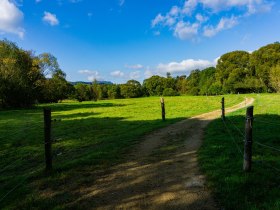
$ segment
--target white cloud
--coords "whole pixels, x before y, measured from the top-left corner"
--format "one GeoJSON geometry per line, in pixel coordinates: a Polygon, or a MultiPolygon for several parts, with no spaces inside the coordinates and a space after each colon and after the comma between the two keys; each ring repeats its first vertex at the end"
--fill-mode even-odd
{"type": "Polygon", "coordinates": [[[98,71],[88,70],[79,70],[78,72],[81,74],[87,75],[87,77],[88,81],[101,80],[102,80],[102,78],[99,73],[98,71]]]}
{"type": "Polygon", "coordinates": [[[125,68],[132,69],[142,69],[145,67],[143,65],[139,64],[131,65],[127,65],[126,63],[125,68]]]}
{"type": "Polygon", "coordinates": [[[186,0],[182,10],[183,14],[190,15],[191,15],[191,14],[196,7],[198,3],[198,1],[196,0],[186,0]]]}
{"type": "Polygon", "coordinates": [[[190,39],[194,37],[194,36],[198,34],[198,32],[199,24],[197,23],[190,24],[189,22],[185,22],[181,21],[177,23],[175,28],[174,31],[174,36],[175,36],[183,40],[190,39]]]}
{"type": "Polygon", "coordinates": [[[133,71],[135,72],[131,72],[129,75],[129,78],[135,80],[139,79],[141,76],[141,72],[139,71],[133,71]]]}
{"type": "Polygon", "coordinates": [[[154,75],[153,71],[152,71],[149,69],[147,69],[144,73],[145,80],[146,79],[152,77],[154,75]]]}
{"type": "Polygon", "coordinates": [[[215,67],[217,65],[218,61],[220,58],[220,56],[214,59],[214,63],[213,63],[215,67]]]}
{"type": "Polygon", "coordinates": [[[45,10],[43,20],[44,21],[48,23],[52,26],[58,25],[59,24],[59,20],[57,19],[56,15],[49,12],[46,12],[45,10]]]}
{"type": "Polygon", "coordinates": [[[264,0],[226,0],[228,1],[222,0],[185,0],[185,4],[183,9],[185,13],[189,15],[193,13],[197,6],[200,4],[205,8],[203,9],[211,9],[213,13],[214,12],[220,12],[218,11],[228,10],[232,8],[246,8],[249,13],[261,12],[264,10],[270,10],[272,5],[272,3],[264,0]]]}
{"type": "Polygon", "coordinates": [[[19,10],[15,4],[8,0],[0,0],[0,33],[10,33],[18,35],[21,38],[25,37],[24,36],[25,31],[21,26],[22,21],[24,17],[24,16],[23,12],[19,10]]]}
{"type": "Polygon", "coordinates": [[[116,71],[114,71],[109,74],[114,77],[119,77],[120,78],[124,77],[124,73],[118,70],[116,71]]]}
{"type": "Polygon", "coordinates": [[[193,36],[199,36],[201,31],[206,36],[210,37],[215,35],[219,32],[224,30],[229,29],[237,25],[237,18],[232,18],[222,17],[220,21],[216,27],[207,25],[206,22],[213,22],[217,16],[217,14],[227,12],[227,15],[234,17],[237,16],[241,19],[259,12],[267,12],[271,10],[272,6],[272,0],[203,0],[185,0],[183,6],[174,6],[164,15],[160,12],[151,22],[151,27],[158,31],[159,31],[160,27],[168,27],[169,30],[172,31],[174,36],[180,39],[189,39],[193,40],[193,36]]]}
{"type": "Polygon", "coordinates": [[[210,26],[205,26],[204,29],[204,36],[211,37],[215,35],[219,32],[224,30],[229,29],[233,27],[238,24],[238,20],[237,17],[232,16],[231,18],[221,18],[219,22],[216,27],[210,26]]]}
{"type": "Polygon", "coordinates": [[[154,27],[159,24],[163,22],[164,22],[165,18],[165,17],[160,14],[158,14],[152,21],[151,26],[154,27]]]}
{"type": "Polygon", "coordinates": [[[157,66],[157,71],[162,75],[166,75],[167,72],[174,73],[183,73],[188,75],[192,70],[199,69],[201,70],[206,68],[208,67],[215,66],[217,61],[216,60],[212,61],[200,59],[196,60],[192,59],[187,59],[180,62],[171,62],[166,64],[162,64],[162,63],[157,66]]]}
{"type": "Polygon", "coordinates": [[[197,15],[196,13],[196,17],[195,15],[197,21],[201,23],[206,22],[208,19],[208,17],[204,16],[199,13],[197,15]]]}
{"type": "Polygon", "coordinates": [[[177,6],[173,6],[170,11],[169,14],[171,16],[178,16],[180,12],[181,12],[179,7],[177,6]]]}

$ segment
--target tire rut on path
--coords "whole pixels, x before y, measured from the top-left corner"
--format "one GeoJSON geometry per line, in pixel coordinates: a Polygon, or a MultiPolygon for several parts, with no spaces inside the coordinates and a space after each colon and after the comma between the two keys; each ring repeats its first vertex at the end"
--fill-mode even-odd
{"type": "MultiPolygon", "coordinates": [[[[77,192],[81,197],[68,206],[77,205],[83,209],[151,209],[203,209],[207,210],[218,209],[217,205],[213,199],[210,190],[206,188],[204,175],[200,172],[197,159],[197,151],[202,144],[203,134],[204,130],[210,121],[220,116],[220,110],[193,117],[179,122],[158,130],[149,134],[144,137],[142,142],[128,155],[129,159],[126,163],[115,166],[108,173],[96,177],[95,182],[89,186],[80,188],[77,192]],[[171,144],[174,142],[180,143],[175,147],[171,144]]],[[[241,103],[226,110],[226,113],[231,112],[244,107],[253,103],[254,99],[251,98],[241,103]]]]}

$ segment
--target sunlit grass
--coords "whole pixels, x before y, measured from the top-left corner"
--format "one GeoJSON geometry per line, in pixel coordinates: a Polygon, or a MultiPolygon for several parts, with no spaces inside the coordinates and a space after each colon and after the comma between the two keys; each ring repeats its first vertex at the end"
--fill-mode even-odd
{"type": "Polygon", "coordinates": [[[253,159],[252,172],[248,173],[244,173],[242,169],[243,161],[244,140],[245,114],[246,110],[244,109],[235,112],[228,115],[225,123],[229,127],[230,135],[226,130],[221,120],[218,119],[210,124],[207,130],[203,146],[200,151],[199,156],[203,171],[207,174],[208,182],[210,186],[214,191],[217,199],[225,209],[244,209],[248,210],[259,209],[267,209],[272,210],[280,209],[280,189],[280,153],[271,149],[257,145],[258,142],[276,148],[280,149],[280,136],[279,132],[280,120],[280,111],[279,107],[280,101],[280,95],[276,94],[263,94],[255,96],[254,111],[253,134],[253,159]],[[234,141],[237,143],[238,147],[235,145],[234,141]],[[235,129],[234,125],[238,126],[235,129]]]}
{"type": "MultiPolygon", "coordinates": [[[[86,170],[95,170],[108,167],[122,161],[130,149],[141,140],[143,135],[153,130],[166,126],[179,120],[220,108],[221,96],[203,97],[184,96],[180,97],[165,97],[166,121],[161,120],[160,98],[156,97],[132,99],[112,100],[93,102],[65,102],[58,104],[44,104],[28,110],[1,110],[0,127],[0,165],[2,169],[0,181],[0,199],[15,186],[19,183],[23,183],[0,202],[2,207],[19,209],[24,208],[30,208],[35,205],[41,208],[53,208],[68,200],[70,195],[66,195],[50,201],[44,201],[39,192],[49,186],[55,191],[58,186],[71,184],[70,180],[74,179],[76,184],[83,183],[85,178],[76,172],[86,170]],[[54,142],[53,147],[53,158],[54,172],[49,178],[44,175],[44,164],[43,107],[48,107],[52,109],[52,138],[54,142]]],[[[239,103],[245,98],[241,95],[225,95],[227,107],[239,103]]]]}

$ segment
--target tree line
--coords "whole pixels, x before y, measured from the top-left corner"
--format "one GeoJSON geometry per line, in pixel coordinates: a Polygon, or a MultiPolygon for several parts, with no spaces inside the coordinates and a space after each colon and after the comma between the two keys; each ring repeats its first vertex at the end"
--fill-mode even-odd
{"type": "Polygon", "coordinates": [[[81,101],[126,98],[132,98],[150,96],[202,95],[210,95],[236,93],[269,92],[280,92],[280,42],[267,45],[251,53],[244,51],[235,51],[227,53],[221,56],[218,61],[216,67],[210,67],[203,70],[194,69],[189,75],[184,75],[173,77],[169,73],[164,77],[156,75],[144,80],[142,84],[135,80],[130,80],[123,84],[100,84],[94,80],[91,85],[81,83],[73,85],[66,80],[66,74],[60,68],[56,58],[49,53],[43,53],[36,56],[34,52],[24,50],[20,48],[14,43],[3,39],[0,43],[0,107],[4,108],[9,107],[28,107],[38,103],[58,102],[64,99],[75,99],[81,101]]]}
{"type": "Polygon", "coordinates": [[[80,95],[85,94],[78,99],[82,100],[94,100],[112,98],[131,98],[149,96],[165,96],[188,95],[209,95],[226,94],[249,93],[257,92],[258,93],[265,93],[280,92],[280,42],[275,42],[275,43],[267,45],[251,53],[244,51],[235,51],[224,54],[218,60],[216,67],[210,67],[202,70],[196,69],[191,71],[189,75],[183,75],[174,77],[173,78],[169,72],[165,77],[155,75],[143,81],[141,85],[138,81],[130,80],[125,84],[120,84],[102,85],[94,83],[88,86],[80,84],[79,86],[75,86],[76,90],[79,90],[80,95]]]}

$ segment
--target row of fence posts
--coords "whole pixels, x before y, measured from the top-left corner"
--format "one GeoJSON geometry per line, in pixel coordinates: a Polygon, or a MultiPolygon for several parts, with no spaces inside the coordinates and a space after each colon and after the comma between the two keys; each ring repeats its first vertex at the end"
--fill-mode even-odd
{"type": "MultiPolygon", "coordinates": [[[[243,170],[247,172],[251,171],[252,159],[252,137],[253,115],[253,106],[249,106],[251,107],[248,107],[246,113],[245,134],[244,155],[243,170]]],[[[46,172],[50,172],[52,169],[52,148],[51,129],[51,121],[52,123],[51,114],[51,109],[47,108],[44,108],[44,136],[45,150],[45,154],[46,172]]],[[[160,99],[162,115],[162,120],[165,121],[165,106],[164,99],[163,97],[160,99]]],[[[222,120],[226,120],[225,115],[225,101],[223,96],[221,103],[222,116],[221,114],[221,116],[222,120]]]]}
{"type": "MultiPolygon", "coordinates": [[[[253,140],[252,136],[253,122],[253,111],[254,107],[252,106],[248,106],[246,112],[245,131],[244,147],[244,151],[243,170],[246,172],[250,172],[252,167],[252,146],[253,140]]],[[[223,96],[221,103],[222,104],[221,108],[222,112],[221,118],[225,121],[226,120],[225,115],[225,101],[223,96]]],[[[245,102],[245,107],[246,105],[246,100],[245,102]]]]}

